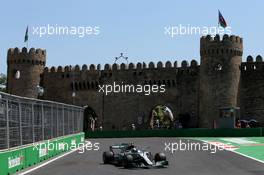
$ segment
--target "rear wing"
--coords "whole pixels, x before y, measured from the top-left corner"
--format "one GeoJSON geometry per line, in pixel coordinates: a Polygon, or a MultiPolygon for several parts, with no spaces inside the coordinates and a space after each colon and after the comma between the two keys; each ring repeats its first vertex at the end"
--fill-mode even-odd
{"type": "Polygon", "coordinates": [[[127,148],[130,144],[125,143],[121,143],[123,144],[115,145],[110,146],[110,149],[123,149],[127,148]]]}

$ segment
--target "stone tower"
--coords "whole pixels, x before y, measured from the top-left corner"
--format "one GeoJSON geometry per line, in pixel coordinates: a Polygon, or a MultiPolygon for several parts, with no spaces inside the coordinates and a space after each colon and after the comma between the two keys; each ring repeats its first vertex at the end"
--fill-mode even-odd
{"type": "Polygon", "coordinates": [[[200,43],[200,50],[201,60],[200,71],[199,112],[200,119],[199,123],[200,127],[213,127],[214,121],[218,120],[219,114],[219,109],[225,107],[237,107],[238,96],[240,77],[240,66],[242,61],[243,47],[243,41],[241,37],[235,36],[229,36],[225,34],[221,40],[219,35],[216,35],[213,39],[210,35],[201,38],[200,43]]]}
{"type": "Polygon", "coordinates": [[[7,87],[8,93],[21,96],[33,98],[37,98],[38,96],[38,89],[37,87],[40,83],[41,75],[44,69],[46,61],[46,51],[41,49],[37,49],[31,48],[28,53],[28,49],[24,47],[21,52],[18,48],[8,50],[7,59],[7,63],[8,67],[7,74],[8,81],[7,87]]]}

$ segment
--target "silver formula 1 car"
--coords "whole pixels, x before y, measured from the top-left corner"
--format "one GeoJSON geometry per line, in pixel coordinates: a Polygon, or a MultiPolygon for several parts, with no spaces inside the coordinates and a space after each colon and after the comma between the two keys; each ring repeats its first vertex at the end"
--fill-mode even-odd
{"type": "Polygon", "coordinates": [[[137,149],[134,144],[124,143],[123,143],[119,145],[114,145],[110,146],[109,151],[105,151],[103,154],[103,160],[104,164],[112,164],[118,166],[122,166],[125,168],[139,168],[160,167],[164,167],[168,166],[168,162],[164,153],[156,153],[153,159],[151,152],[137,149]]]}

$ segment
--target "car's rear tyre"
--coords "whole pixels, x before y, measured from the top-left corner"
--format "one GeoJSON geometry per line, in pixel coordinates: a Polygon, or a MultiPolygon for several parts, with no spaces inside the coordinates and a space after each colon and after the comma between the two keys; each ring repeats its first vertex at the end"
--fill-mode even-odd
{"type": "Polygon", "coordinates": [[[109,164],[113,158],[114,155],[113,152],[109,151],[105,151],[104,153],[103,151],[103,163],[105,164],[109,164]]]}
{"type": "Polygon", "coordinates": [[[154,159],[155,162],[161,161],[165,161],[166,159],[166,155],[163,153],[156,153],[154,159]]]}

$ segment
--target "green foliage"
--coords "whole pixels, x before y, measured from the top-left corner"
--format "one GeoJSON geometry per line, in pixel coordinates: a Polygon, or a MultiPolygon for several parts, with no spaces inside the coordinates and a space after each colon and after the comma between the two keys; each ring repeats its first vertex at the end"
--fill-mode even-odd
{"type": "Polygon", "coordinates": [[[166,106],[162,105],[159,105],[158,107],[157,105],[153,111],[154,118],[155,120],[157,119],[163,123],[163,125],[169,125],[171,123],[170,119],[165,112],[166,106]]]}
{"type": "Polygon", "coordinates": [[[2,74],[0,74],[0,84],[4,84],[5,86],[7,79],[6,75],[2,74]]]}
{"type": "Polygon", "coordinates": [[[0,74],[0,91],[5,92],[6,88],[7,79],[6,75],[2,74],[0,74]]]}

